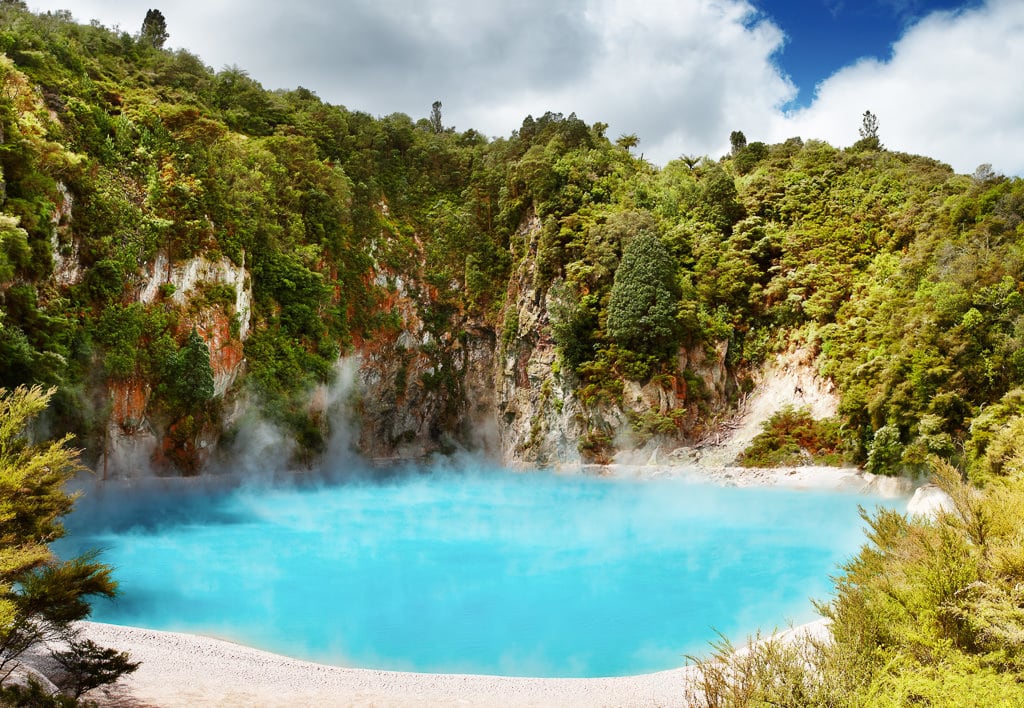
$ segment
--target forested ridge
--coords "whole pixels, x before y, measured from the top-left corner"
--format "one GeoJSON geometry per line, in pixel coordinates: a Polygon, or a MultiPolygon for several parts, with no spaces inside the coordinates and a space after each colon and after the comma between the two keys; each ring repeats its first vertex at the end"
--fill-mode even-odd
{"type": "MultiPolygon", "coordinates": [[[[337,358],[403,327],[390,303],[399,288],[411,296],[434,349],[465,337],[467,328],[490,328],[503,352],[524,337],[551,337],[557,347],[556,374],[586,402],[621,398],[623,381],[660,382],[681,392],[678,409],[701,410],[702,382],[675,360],[678,350],[726,344],[731,396],[740,397],[758,363],[795,340],[811,348],[842,397],[837,425],[847,457],[883,474],[920,468],[932,453],[979,472],[1005,474],[1021,464],[1013,431],[1024,428],[1022,259],[1024,184],[981,167],[974,175],[959,175],[935,160],[885,149],[883,120],[866,113],[859,140],[842,149],[806,136],[767,146],[732,130],[732,153],[721,158],[682,156],[659,169],[638,156],[637,136],[608,137],[606,125],[556,113],[526,118],[518,131],[503,139],[445,126],[440,102],[421,120],[398,114],[378,118],[324,102],[308,89],[266,91],[239,66],[213,71],[187,51],[162,50],[164,35],[76,24],[67,13],[35,15],[13,3],[0,5],[0,167],[2,171],[0,385],[55,384],[53,427],[74,432],[87,446],[99,437],[108,411],[95,392],[117,381],[144,381],[150,394],[149,411],[183,441],[219,416],[219,400],[208,380],[202,313],[219,312],[244,352],[244,375],[232,386],[251,392],[271,417],[291,429],[309,451],[323,449],[323,434],[300,401],[314,384],[329,380],[337,358]],[[183,301],[166,282],[148,302],[137,293],[161,253],[170,266],[199,256],[243,268],[252,295],[251,322],[243,322],[231,287],[204,282],[183,301]],[[547,311],[544,321],[520,324],[513,302],[527,286],[547,311]]],[[[659,410],[632,421],[644,433],[687,435],[679,410],[659,410]]],[[[596,460],[615,442],[593,426],[579,449],[596,460]]],[[[425,386],[458,389],[442,359],[425,386]]]]}

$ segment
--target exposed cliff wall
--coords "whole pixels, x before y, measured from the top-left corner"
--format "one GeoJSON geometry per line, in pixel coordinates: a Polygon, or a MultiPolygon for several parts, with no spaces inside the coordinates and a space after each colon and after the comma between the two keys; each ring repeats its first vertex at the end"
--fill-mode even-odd
{"type": "MultiPolygon", "coordinates": [[[[621,379],[621,390],[588,392],[572,372],[563,371],[551,332],[550,314],[551,294],[536,287],[536,258],[522,258],[517,271],[511,279],[506,304],[506,323],[495,388],[501,456],[505,464],[544,465],[629,459],[639,449],[648,457],[660,450],[670,450],[700,434],[707,420],[727,409],[731,392],[726,367],[727,343],[722,343],[709,353],[701,347],[680,350],[674,375],[655,377],[645,381],[621,379]]],[[[519,235],[529,252],[536,253],[542,228],[536,217],[525,221],[519,235]]]]}
{"type": "MultiPolygon", "coordinates": [[[[249,276],[244,266],[237,266],[225,257],[213,261],[200,256],[173,264],[164,251],[159,251],[153,261],[140,268],[132,299],[147,306],[162,298],[169,308],[176,311],[178,335],[182,336],[194,328],[208,347],[217,412],[222,414],[226,398],[230,403],[235,394],[233,387],[244,370],[243,343],[250,331],[252,295],[249,276]],[[211,286],[221,286],[219,297],[208,297],[211,286]]],[[[140,377],[134,376],[126,379],[108,378],[100,394],[109,400],[109,413],[97,467],[104,478],[136,476],[151,470],[167,473],[202,471],[214,451],[224,427],[245,411],[229,405],[227,415],[206,415],[197,421],[193,415],[179,421],[153,408],[151,384],[140,377]]]]}
{"type": "MultiPolygon", "coordinates": [[[[572,380],[561,376],[556,368],[557,354],[551,333],[544,293],[534,287],[535,266],[533,258],[524,258],[510,281],[506,302],[505,330],[502,334],[502,350],[496,385],[497,422],[502,460],[509,464],[553,464],[559,462],[576,462],[580,460],[579,442],[587,433],[587,414],[576,395],[572,380]]],[[[518,235],[525,243],[530,253],[535,253],[542,225],[535,216],[525,221],[518,235]]]]}
{"type": "Polygon", "coordinates": [[[53,263],[53,279],[59,287],[67,287],[81,282],[84,274],[80,261],[80,247],[70,228],[74,200],[63,181],[57,184],[59,198],[51,218],[52,231],[51,242],[51,252],[53,263]]]}
{"type": "MultiPolygon", "coordinates": [[[[619,395],[586,395],[576,374],[562,370],[549,320],[550,292],[536,287],[536,259],[520,258],[505,295],[504,332],[442,303],[422,272],[397,273],[380,266],[374,283],[385,296],[377,305],[391,323],[355,343],[358,366],[352,410],[357,428],[353,448],[370,459],[417,459],[433,453],[466,450],[482,452],[509,465],[543,466],[629,459],[632,454],[661,455],[701,435],[708,420],[728,407],[730,388],[725,362],[726,344],[680,350],[675,375],[642,381],[624,380],[619,395]]],[[[176,312],[179,337],[195,328],[209,348],[219,418],[172,420],[154,407],[152,385],[142,377],[110,378],[101,387],[108,414],[96,469],[105,477],[133,476],[151,468],[166,473],[201,471],[216,451],[221,434],[255,405],[257,399],[239,396],[245,365],[243,345],[253,327],[251,278],[246,268],[226,259],[191,258],[174,263],[162,249],[134,275],[130,300],[148,306],[160,303],[176,312]]],[[[81,280],[71,219],[72,197],[65,191],[53,219],[54,280],[63,287],[81,280]]],[[[332,434],[323,391],[312,390],[307,411],[327,439],[332,434]]],[[[517,237],[533,251],[542,232],[538,219],[526,218],[517,237]]]]}
{"type": "Polygon", "coordinates": [[[421,273],[399,275],[382,272],[376,278],[387,294],[380,307],[392,317],[392,325],[379,331],[372,339],[361,341],[356,348],[360,361],[355,412],[359,429],[357,450],[370,459],[415,459],[437,452],[451,452],[459,449],[493,451],[495,447],[494,373],[496,342],[495,331],[485,323],[466,318],[462,313],[439,305],[431,288],[424,284],[421,273]],[[439,320],[431,316],[440,307],[448,316],[439,320]]]}
{"type": "MultiPolygon", "coordinates": [[[[581,381],[570,371],[563,371],[549,321],[550,294],[535,287],[535,258],[521,258],[509,282],[503,319],[505,330],[496,333],[492,327],[452,311],[441,330],[427,322],[439,307],[422,274],[377,273],[377,284],[388,293],[380,308],[391,316],[393,325],[357,346],[360,362],[357,386],[358,450],[366,457],[377,459],[406,459],[461,449],[481,451],[509,465],[542,466],[620,459],[642,446],[651,451],[670,450],[702,432],[704,421],[727,407],[730,393],[725,362],[726,344],[707,352],[702,348],[680,350],[677,375],[642,381],[624,381],[619,395],[581,393],[581,381]]],[[[534,251],[542,229],[537,218],[526,218],[516,238],[534,251]]]]}

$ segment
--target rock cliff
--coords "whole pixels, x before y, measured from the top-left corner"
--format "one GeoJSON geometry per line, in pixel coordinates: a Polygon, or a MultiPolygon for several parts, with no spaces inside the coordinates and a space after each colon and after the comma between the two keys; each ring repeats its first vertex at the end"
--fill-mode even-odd
{"type": "MultiPolygon", "coordinates": [[[[135,276],[133,301],[148,305],[162,297],[181,314],[178,323],[179,335],[195,328],[208,347],[215,395],[220,402],[237,396],[235,386],[244,370],[243,344],[250,331],[252,295],[249,276],[244,266],[237,266],[224,256],[214,261],[200,256],[172,264],[165,251],[159,251],[152,263],[144,265],[135,276]],[[203,294],[211,286],[225,286],[231,295],[212,304],[203,294]]],[[[166,473],[177,471],[197,472],[202,470],[216,446],[224,428],[243,412],[237,409],[220,421],[204,421],[201,425],[183,427],[179,421],[169,420],[153,410],[151,385],[138,376],[126,379],[107,379],[101,396],[109,400],[109,415],[97,466],[103,477],[130,477],[152,469],[166,473]]],[[[55,278],[74,270],[69,265],[55,271],[55,278]]]]}
{"type": "MultiPolygon", "coordinates": [[[[535,288],[535,261],[526,257],[511,278],[505,302],[504,330],[496,332],[488,324],[454,315],[447,331],[436,333],[425,326],[421,312],[430,308],[429,289],[407,276],[377,275],[389,294],[382,308],[396,315],[400,326],[362,345],[358,400],[359,452],[370,458],[411,458],[458,449],[482,451],[508,465],[543,466],[624,459],[637,448],[671,450],[702,432],[707,416],[727,410],[731,393],[726,367],[727,344],[723,342],[710,353],[699,347],[679,351],[677,375],[644,381],[624,381],[621,395],[581,397],[577,376],[562,370],[548,320],[549,293],[535,288]]],[[[526,218],[518,235],[533,250],[541,233],[538,219],[526,218]]]]}
{"type": "MultiPolygon", "coordinates": [[[[534,261],[524,258],[510,282],[505,305],[505,331],[451,309],[442,320],[431,316],[440,306],[421,273],[397,273],[379,267],[374,282],[385,295],[378,306],[390,315],[392,324],[357,342],[354,353],[358,366],[351,400],[340,403],[358,430],[350,445],[363,457],[376,460],[405,460],[461,450],[480,452],[511,466],[544,466],[629,460],[639,449],[644,457],[663,455],[702,434],[709,418],[726,410],[733,392],[726,368],[726,342],[707,352],[703,347],[680,350],[676,375],[643,381],[624,380],[620,395],[583,396],[576,375],[562,370],[548,320],[549,294],[534,287],[534,261]]],[[[256,401],[238,396],[244,388],[244,342],[252,328],[252,296],[247,269],[228,260],[197,257],[174,263],[162,250],[136,274],[132,299],[147,305],[163,299],[181,313],[180,330],[195,328],[209,348],[216,397],[233,402],[223,419],[186,430],[152,411],[150,385],[139,377],[106,381],[104,393],[109,414],[97,467],[104,477],[131,476],[152,468],[165,472],[202,470],[221,437],[256,401]],[[231,296],[211,303],[203,294],[212,286],[228,287],[231,296]]],[[[330,416],[324,416],[317,392],[311,390],[309,411],[329,438],[330,416]]],[[[55,236],[55,278],[73,278],[74,265],[57,254],[55,236]]],[[[540,230],[536,219],[525,220],[519,236],[529,243],[536,241],[540,230]]]]}

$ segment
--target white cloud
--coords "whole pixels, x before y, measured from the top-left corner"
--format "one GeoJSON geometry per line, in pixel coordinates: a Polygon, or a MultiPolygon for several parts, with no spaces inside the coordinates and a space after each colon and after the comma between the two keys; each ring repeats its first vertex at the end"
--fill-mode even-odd
{"type": "Polygon", "coordinates": [[[821,138],[839,147],[856,142],[863,110],[871,110],[879,118],[879,135],[886,148],[931,156],[951,164],[956,171],[971,173],[980,163],[991,163],[998,173],[1024,174],[1024,25],[1024,4],[1016,0],[991,0],[985,6],[957,13],[934,13],[909,28],[893,48],[892,58],[884,63],[867,59],[841,70],[820,85],[813,104],[778,125],[773,140],[783,139],[787,134],[821,138]]]}
{"type": "Polygon", "coordinates": [[[589,0],[581,19],[592,44],[587,71],[577,81],[545,91],[534,91],[470,109],[465,115],[467,125],[499,126],[505,121],[506,130],[516,127],[525,115],[547,111],[574,112],[588,122],[602,121],[610,124],[609,137],[635,132],[641,139],[641,150],[654,162],[663,163],[684,154],[721,154],[728,150],[728,134],[734,129],[754,129],[775,114],[795,93],[795,87],[777,71],[771,57],[783,43],[782,30],[760,17],[749,3],[741,0],[696,0],[688,3],[665,0],[637,3],[626,0],[589,0]]]}
{"type": "Polygon", "coordinates": [[[600,41],[599,53],[585,82],[573,86],[565,100],[589,120],[602,120],[611,124],[609,134],[636,133],[641,137],[641,149],[655,162],[663,163],[682,154],[721,154],[728,150],[728,133],[736,129],[755,131],[760,123],[794,96],[796,88],[778,72],[771,58],[783,43],[783,33],[774,25],[758,17],[748,2],[714,1],[684,3],[664,1],[639,4],[623,0],[598,0],[589,6],[587,17],[600,41]]]}

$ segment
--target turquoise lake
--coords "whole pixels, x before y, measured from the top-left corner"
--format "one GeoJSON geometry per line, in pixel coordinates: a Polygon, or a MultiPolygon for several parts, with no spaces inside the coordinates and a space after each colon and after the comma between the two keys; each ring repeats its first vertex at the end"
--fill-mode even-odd
{"type": "Polygon", "coordinates": [[[116,600],[95,603],[93,620],[205,634],[300,658],[347,666],[433,672],[576,677],[614,676],[669,669],[686,663],[685,656],[706,652],[717,631],[740,643],[757,629],[770,630],[817,619],[810,598],[827,599],[838,564],[853,555],[865,539],[857,508],[906,503],[850,493],[721,487],[677,479],[634,481],[472,467],[459,471],[367,475],[357,480],[262,486],[160,483],[125,490],[112,485],[89,490],[68,522],[69,535],[57,545],[62,556],[98,547],[103,561],[113,566],[123,594],[116,600]]]}

